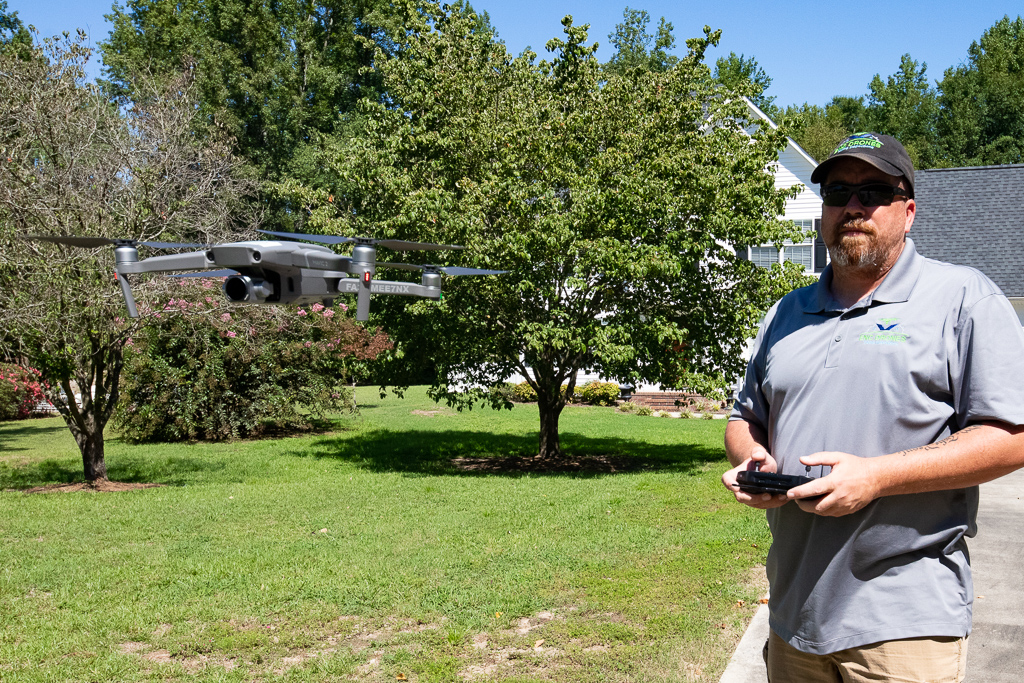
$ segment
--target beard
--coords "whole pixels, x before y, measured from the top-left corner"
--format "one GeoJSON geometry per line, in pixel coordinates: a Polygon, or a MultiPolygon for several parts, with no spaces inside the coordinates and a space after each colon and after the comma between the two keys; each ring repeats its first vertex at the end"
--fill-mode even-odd
{"type": "Polygon", "coordinates": [[[837,228],[837,238],[835,243],[827,246],[831,259],[837,266],[867,269],[881,269],[891,264],[893,254],[899,250],[904,238],[902,233],[895,235],[893,239],[885,239],[876,231],[870,228],[862,218],[853,218],[840,224],[837,228]],[[859,235],[844,235],[843,231],[850,229],[862,231],[859,235]]]}

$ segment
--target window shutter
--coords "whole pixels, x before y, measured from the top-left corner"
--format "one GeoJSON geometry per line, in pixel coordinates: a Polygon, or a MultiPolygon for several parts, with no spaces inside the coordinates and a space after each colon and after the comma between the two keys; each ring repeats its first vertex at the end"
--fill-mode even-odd
{"type": "Polygon", "coordinates": [[[825,269],[827,262],[827,248],[821,236],[821,219],[817,217],[814,221],[815,234],[814,243],[814,272],[819,273],[825,269]]]}

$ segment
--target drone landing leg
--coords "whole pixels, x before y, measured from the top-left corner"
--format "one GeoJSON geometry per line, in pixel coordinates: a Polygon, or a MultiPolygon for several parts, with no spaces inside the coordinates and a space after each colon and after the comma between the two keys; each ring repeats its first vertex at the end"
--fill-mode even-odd
{"type": "Polygon", "coordinates": [[[371,285],[369,281],[361,281],[357,296],[357,304],[356,321],[367,321],[369,316],[371,285]]]}
{"type": "Polygon", "coordinates": [[[130,318],[137,318],[139,317],[135,301],[132,294],[128,280],[126,275],[115,272],[115,277],[119,282],[125,299],[130,318]]]}

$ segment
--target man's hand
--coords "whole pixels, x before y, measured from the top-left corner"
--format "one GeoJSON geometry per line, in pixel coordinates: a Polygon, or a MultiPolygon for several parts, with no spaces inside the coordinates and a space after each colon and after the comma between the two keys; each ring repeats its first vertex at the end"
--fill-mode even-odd
{"type": "Polygon", "coordinates": [[[808,466],[824,465],[833,468],[827,476],[791,489],[787,495],[788,499],[795,500],[802,510],[824,516],[841,516],[857,512],[881,494],[875,465],[874,458],[864,458],[841,452],[820,452],[800,458],[801,463],[808,466]]]}
{"type": "Polygon", "coordinates": [[[750,457],[738,466],[725,472],[722,477],[723,484],[733,493],[737,501],[758,509],[768,509],[782,506],[788,502],[788,498],[781,494],[750,494],[739,490],[737,482],[737,475],[739,471],[759,469],[765,472],[777,472],[777,463],[763,446],[755,445],[751,451],[750,457]]]}

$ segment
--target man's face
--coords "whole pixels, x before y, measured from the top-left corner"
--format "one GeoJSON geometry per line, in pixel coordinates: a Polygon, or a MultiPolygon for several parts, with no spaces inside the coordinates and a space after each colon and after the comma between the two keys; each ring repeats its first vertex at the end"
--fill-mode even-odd
{"type": "MultiPolygon", "coordinates": [[[[905,237],[913,221],[916,209],[915,201],[898,195],[889,206],[866,207],[862,205],[858,196],[854,193],[845,207],[823,206],[822,221],[822,235],[836,269],[847,268],[861,270],[887,270],[896,260],[901,252],[905,237]]],[[[837,183],[856,185],[871,183],[882,183],[893,186],[908,187],[902,178],[889,175],[861,160],[852,158],[838,161],[830,170],[825,185],[837,183]]]]}

